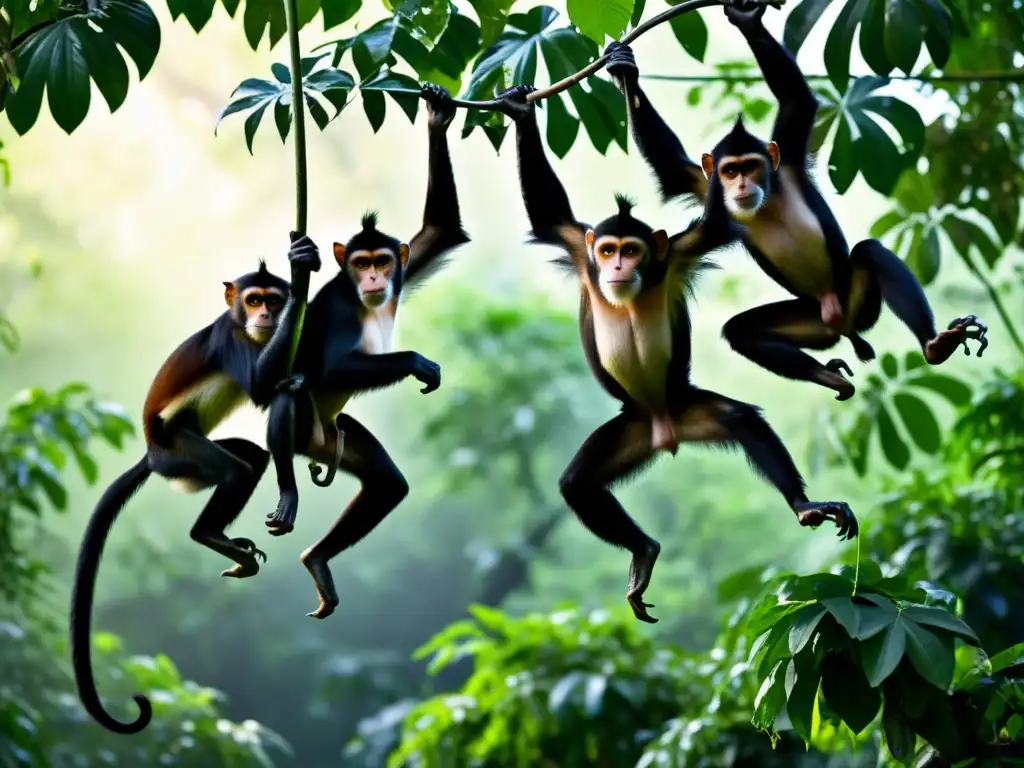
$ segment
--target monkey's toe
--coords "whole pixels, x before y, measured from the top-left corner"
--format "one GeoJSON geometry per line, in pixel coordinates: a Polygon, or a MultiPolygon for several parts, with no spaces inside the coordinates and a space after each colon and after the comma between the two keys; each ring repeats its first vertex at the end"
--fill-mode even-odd
{"type": "Polygon", "coordinates": [[[651,608],[656,607],[652,604],[642,601],[642,593],[637,593],[629,592],[626,597],[633,611],[635,618],[646,623],[658,623],[659,620],[648,613],[647,608],[651,608]]]}
{"type": "Polygon", "coordinates": [[[257,575],[259,571],[259,563],[254,555],[247,563],[239,563],[232,567],[221,572],[221,577],[238,578],[238,579],[251,577],[257,575]]]}
{"type": "Polygon", "coordinates": [[[240,537],[231,539],[231,543],[250,554],[255,558],[261,559],[266,563],[266,555],[262,550],[258,549],[253,541],[247,538],[240,537]]]}
{"type": "Polygon", "coordinates": [[[286,491],[281,495],[275,512],[270,514],[265,524],[270,530],[271,535],[281,536],[294,530],[294,523],[297,517],[298,497],[297,493],[293,491],[286,491]]]}

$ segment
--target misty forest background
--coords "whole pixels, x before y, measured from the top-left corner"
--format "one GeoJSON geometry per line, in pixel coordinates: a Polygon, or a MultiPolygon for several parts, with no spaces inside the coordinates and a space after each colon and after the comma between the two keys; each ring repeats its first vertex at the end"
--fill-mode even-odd
{"type": "MultiPolygon", "coordinates": [[[[762,407],[804,470],[812,498],[847,499],[863,526],[859,543],[838,544],[832,528],[805,529],[738,455],[684,447],[618,494],[664,549],[649,593],[659,625],[636,623],[623,600],[629,557],[590,536],[561,503],[556,480],[584,437],[616,411],[586,369],[576,330],[577,287],[546,264],[546,249],[528,245],[511,139],[500,118],[458,116],[448,135],[469,243],[400,313],[397,344],[441,363],[443,387],[423,397],[411,382],[354,401],[349,410],[379,436],[412,484],[409,499],[363,543],[332,562],[342,606],[324,623],[304,617],[318,601],[298,554],[322,533],[358,488],[342,474],[328,490],[301,481],[301,510],[295,532],[274,540],[262,525],[277,499],[271,470],[233,531],[254,538],[269,558],[255,580],[220,580],[221,559],[188,540],[201,501],[152,480],[125,510],[109,541],[99,580],[94,624],[100,697],[120,717],[135,717],[130,691],[146,691],[157,709],[150,729],[130,739],[105,732],[82,713],[69,672],[65,623],[74,559],[86,520],[101,493],[144,450],[137,418],[154,372],[177,343],[223,310],[221,283],[253,268],[260,256],[282,275],[294,211],[294,160],[276,132],[290,117],[269,66],[288,59],[281,4],[177,0],[153,3],[160,55],[135,21],[106,26],[146,76],[123,86],[91,58],[92,106],[59,61],[95,31],[73,3],[2,1],[0,40],[7,103],[0,143],[0,470],[0,766],[178,765],[183,766],[826,766],[1018,764],[1024,721],[1024,235],[1020,212],[1024,186],[1024,9],[1006,0],[807,0],[765,13],[765,26],[795,49],[821,99],[816,177],[852,244],[872,233],[899,251],[924,282],[939,323],[974,312],[991,326],[985,356],[956,354],[938,370],[925,367],[910,334],[887,309],[869,337],[880,360],[855,366],[856,398],[837,404],[828,390],[771,376],[729,350],[719,331],[732,314],[785,296],[738,247],[723,253],[692,302],[695,382],[762,407]],[[56,19],[69,48],[12,43],[38,19],[56,19]],[[212,130],[238,82],[271,78],[235,95],[239,111],[264,108],[261,127],[234,115],[212,130]]],[[[321,112],[308,117],[310,232],[325,260],[310,293],[335,274],[330,242],[347,240],[365,209],[380,209],[383,228],[409,239],[420,224],[426,180],[426,120],[400,88],[428,78],[482,99],[507,82],[551,82],[593,59],[608,38],[666,8],[629,3],[389,2],[300,2],[303,54],[338,39],[311,82],[321,112]]],[[[710,148],[739,112],[765,137],[776,109],[740,34],[715,6],[654,29],[635,44],[643,86],[694,157],[710,148]]],[[[601,74],[543,109],[555,165],[581,218],[602,219],[616,190],[638,197],[637,216],[672,232],[689,220],[683,204],[660,204],[654,180],[626,137],[622,100],[601,74]]],[[[217,431],[264,442],[264,418],[250,408],[217,431]]],[[[142,5],[136,0],[106,0],[108,19],[142,5]]],[[[834,352],[855,363],[845,341],[834,352]]]]}

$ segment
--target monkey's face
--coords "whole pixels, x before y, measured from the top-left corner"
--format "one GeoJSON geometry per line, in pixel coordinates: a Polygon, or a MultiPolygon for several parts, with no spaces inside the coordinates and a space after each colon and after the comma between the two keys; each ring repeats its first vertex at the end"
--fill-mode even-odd
{"type": "Polygon", "coordinates": [[[348,260],[349,273],[357,289],[360,300],[367,308],[374,309],[389,302],[393,294],[393,280],[396,260],[395,255],[390,249],[380,249],[372,251],[355,251],[348,260]]]}
{"type": "Polygon", "coordinates": [[[243,290],[239,300],[240,304],[239,308],[241,316],[244,320],[244,325],[246,333],[252,341],[262,345],[269,341],[275,331],[279,317],[284,307],[287,298],[282,292],[275,288],[254,287],[243,290]]]}
{"type": "Polygon", "coordinates": [[[592,230],[587,232],[587,241],[591,257],[597,269],[599,287],[605,299],[614,305],[622,305],[634,299],[643,288],[643,266],[649,253],[648,244],[641,238],[634,236],[621,237],[609,234],[596,238],[592,230]]]}
{"type": "Polygon", "coordinates": [[[740,221],[748,221],[754,218],[766,201],[771,192],[771,171],[777,170],[779,158],[777,145],[773,142],[768,144],[765,153],[748,153],[737,155],[725,155],[715,164],[712,155],[703,155],[702,164],[706,176],[710,179],[713,173],[717,173],[722,187],[726,208],[733,217],[740,221]]]}

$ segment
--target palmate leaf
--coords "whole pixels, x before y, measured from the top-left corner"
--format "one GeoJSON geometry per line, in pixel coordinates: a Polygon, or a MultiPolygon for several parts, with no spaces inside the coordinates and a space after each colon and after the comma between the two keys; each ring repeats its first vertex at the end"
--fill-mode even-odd
{"type": "MultiPolygon", "coordinates": [[[[273,80],[247,79],[240,84],[232,94],[232,100],[221,112],[217,119],[215,133],[223,119],[232,114],[252,110],[244,124],[244,132],[248,151],[252,154],[252,143],[263,116],[269,107],[274,106],[274,117],[282,142],[286,139],[292,123],[292,104],[291,77],[289,69],[282,64],[276,63],[272,66],[273,80]]],[[[347,103],[348,94],[355,86],[355,81],[348,73],[332,68],[314,69],[317,63],[326,57],[326,53],[300,60],[303,77],[303,92],[310,115],[321,131],[337,116],[347,103]],[[334,115],[329,117],[316,95],[327,100],[335,109],[334,115]]]]}
{"type": "Polygon", "coordinates": [[[607,37],[619,38],[632,17],[634,6],[634,0],[568,0],[567,11],[571,22],[586,36],[601,46],[607,37]]]}
{"type": "Polygon", "coordinates": [[[16,51],[15,60],[21,83],[15,93],[9,83],[5,107],[9,120],[19,135],[24,135],[37,121],[45,86],[51,113],[56,123],[68,134],[72,133],[86,117],[90,104],[91,81],[95,82],[112,113],[122,105],[127,94],[129,78],[127,67],[119,47],[135,62],[141,80],[149,73],[159,49],[161,37],[158,23],[150,7],[141,0],[106,0],[97,11],[71,15],[55,22],[31,35],[16,51]]]}
{"type": "Polygon", "coordinates": [[[816,121],[812,145],[816,149],[820,148],[833,124],[838,124],[829,163],[829,175],[838,192],[842,194],[849,188],[859,172],[873,189],[885,195],[892,192],[903,171],[916,165],[924,144],[925,126],[918,112],[908,104],[894,97],[875,93],[890,82],[885,78],[861,78],[842,96],[828,88],[818,88],[818,96],[821,104],[816,121]],[[878,118],[888,123],[901,138],[902,147],[898,148],[879,124],[878,118]]]}
{"type": "MultiPolygon", "coordinates": [[[[844,90],[848,80],[850,55],[855,32],[860,26],[860,50],[866,62],[876,74],[887,75],[895,66],[909,74],[920,53],[922,43],[926,44],[928,52],[937,67],[945,66],[950,54],[950,45],[953,34],[953,21],[949,11],[940,0],[846,0],[828,36],[825,49],[825,65],[830,78],[840,91],[844,90]]],[[[832,0],[803,0],[789,13],[784,28],[783,43],[795,56],[832,0]]]]}

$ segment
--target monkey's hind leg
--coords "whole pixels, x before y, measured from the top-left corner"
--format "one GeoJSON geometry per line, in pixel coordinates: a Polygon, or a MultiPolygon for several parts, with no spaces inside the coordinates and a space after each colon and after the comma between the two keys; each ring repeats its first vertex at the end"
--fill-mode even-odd
{"type": "Polygon", "coordinates": [[[267,433],[267,445],[275,466],[279,493],[279,500],[275,511],[267,516],[266,524],[272,536],[281,536],[293,531],[297,515],[299,500],[294,468],[295,444],[306,445],[310,439],[313,421],[316,417],[310,396],[290,387],[279,392],[272,401],[269,410],[267,433]]]}
{"type": "Polygon", "coordinates": [[[235,438],[212,441],[192,431],[184,431],[175,436],[171,450],[154,453],[150,459],[154,470],[167,478],[189,478],[207,487],[215,486],[214,492],[190,531],[191,539],[236,562],[236,567],[222,571],[222,576],[241,578],[257,575],[259,569],[258,558],[266,560],[265,553],[258,549],[252,540],[245,538],[228,538],[226,528],[236,519],[250,499],[269,462],[268,453],[250,441],[235,438]]]}
{"type": "Polygon", "coordinates": [[[758,365],[776,374],[790,379],[807,381],[819,384],[837,392],[836,400],[846,400],[853,396],[855,389],[853,384],[843,376],[843,371],[852,376],[851,370],[843,359],[836,358],[823,365],[801,349],[827,350],[839,342],[840,335],[822,322],[820,304],[814,300],[800,298],[756,307],[733,317],[723,326],[723,335],[734,350],[758,365]]]}
{"type": "Polygon", "coordinates": [[[704,390],[694,390],[693,404],[682,415],[678,428],[681,439],[722,444],[738,443],[744,450],[753,469],[770,483],[781,493],[796,515],[801,525],[815,527],[827,520],[832,520],[838,528],[838,536],[843,539],[853,539],[860,528],[848,503],[836,501],[809,502],[805,493],[805,484],[783,442],[763,417],[757,407],[704,390]]]}
{"type": "Polygon", "coordinates": [[[936,332],[933,313],[921,284],[902,260],[875,238],[859,242],[851,251],[851,263],[855,266],[866,264],[877,280],[884,300],[901,321],[912,331],[919,343],[926,360],[933,365],[941,364],[953,354],[958,346],[963,346],[966,354],[971,354],[966,340],[971,339],[979,341],[978,357],[982,355],[988,345],[987,326],[974,315],[954,319],[943,332],[936,332]]]}
{"type": "Polygon", "coordinates": [[[654,567],[661,550],[660,544],[642,530],[615,498],[610,489],[616,482],[641,471],[654,457],[652,446],[652,426],[649,419],[642,419],[622,413],[596,429],[586,440],[561,476],[560,490],[567,504],[584,526],[603,541],[629,551],[632,556],[626,597],[637,619],[651,624],[659,621],[646,611],[654,605],[643,601],[643,596],[650,584],[654,567]]]}
{"type": "MultiPolygon", "coordinates": [[[[366,428],[353,418],[343,413],[336,420],[337,428],[345,433],[345,446],[339,466],[341,470],[358,478],[362,486],[360,491],[323,537],[302,553],[301,560],[313,578],[320,601],[319,608],[307,615],[322,620],[331,615],[340,603],[328,562],[339,553],[355,545],[373,530],[407,495],[410,489],[407,482],[384,448],[366,428]]],[[[331,460],[329,456],[311,455],[308,457],[326,463],[331,460]]]]}

